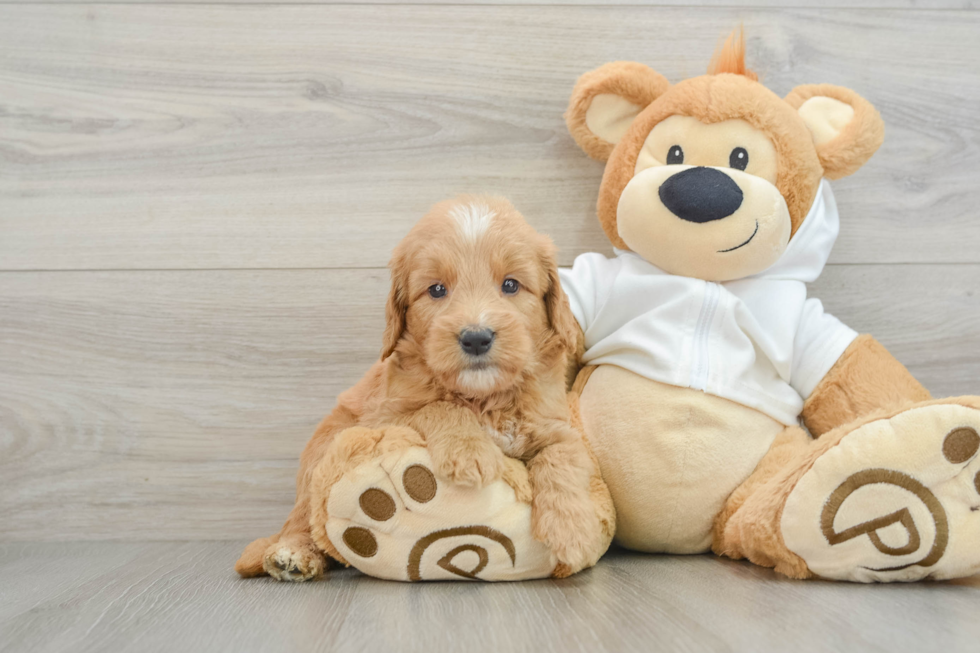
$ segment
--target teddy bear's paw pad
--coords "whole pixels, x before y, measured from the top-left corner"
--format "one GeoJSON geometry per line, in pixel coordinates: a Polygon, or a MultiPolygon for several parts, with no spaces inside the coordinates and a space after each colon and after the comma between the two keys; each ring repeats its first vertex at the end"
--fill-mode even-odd
{"type": "Polygon", "coordinates": [[[532,538],[530,505],[517,500],[514,490],[502,479],[480,488],[464,487],[440,480],[433,472],[432,462],[426,448],[412,447],[384,455],[359,466],[344,476],[331,488],[327,506],[326,535],[348,562],[366,574],[396,580],[516,580],[551,576],[557,560],[547,547],[532,538]]]}
{"type": "Polygon", "coordinates": [[[980,570],[980,410],[957,404],[941,404],[910,409],[894,417],[869,423],[846,435],[839,444],[822,455],[796,485],[785,504],[781,525],[785,545],[804,560],[812,572],[823,577],[864,582],[907,581],[963,577],[980,570]]]}

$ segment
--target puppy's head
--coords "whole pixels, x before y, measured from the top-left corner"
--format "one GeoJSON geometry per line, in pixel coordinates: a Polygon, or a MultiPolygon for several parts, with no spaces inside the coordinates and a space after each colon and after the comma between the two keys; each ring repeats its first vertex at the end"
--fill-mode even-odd
{"type": "Polygon", "coordinates": [[[535,371],[535,367],[574,347],[577,328],[558,279],[554,247],[550,240],[534,231],[508,201],[499,198],[466,196],[435,205],[396,248],[391,261],[392,287],[386,309],[386,324],[382,360],[397,351],[419,355],[437,380],[449,390],[476,398],[507,390],[535,371]]]}

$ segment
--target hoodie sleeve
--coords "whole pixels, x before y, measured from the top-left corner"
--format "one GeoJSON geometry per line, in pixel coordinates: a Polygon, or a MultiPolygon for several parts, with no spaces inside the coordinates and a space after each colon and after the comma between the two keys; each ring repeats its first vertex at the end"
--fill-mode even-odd
{"type": "Polygon", "coordinates": [[[810,298],[805,301],[794,344],[793,364],[790,381],[791,386],[799,393],[804,400],[808,398],[816,386],[830,370],[858,334],[835,317],[824,311],[821,301],[815,298],[810,298]]]}
{"type": "Polygon", "coordinates": [[[571,268],[559,268],[559,274],[563,289],[569,300],[571,309],[583,332],[588,330],[608,296],[608,290],[614,275],[614,262],[597,253],[586,253],[577,257],[571,268]]]}

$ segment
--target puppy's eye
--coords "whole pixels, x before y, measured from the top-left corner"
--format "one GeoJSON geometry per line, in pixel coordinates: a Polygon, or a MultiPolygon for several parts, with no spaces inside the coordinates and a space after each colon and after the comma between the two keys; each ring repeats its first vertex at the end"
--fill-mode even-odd
{"type": "Polygon", "coordinates": [[[684,160],[684,154],[682,148],[678,145],[672,145],[668,152],[666,162],[668,165],[673,164],[682,164],[684,160]]]}
{"type": "Polygon", "coordinates": [[[504,294],[515,294],[519,291],[520,286],[518,281],[514,279],[506,279],[502,285],[502,290],[504,294]]]}
{"type": "Polygon", "coordinates": [[[428,288],[429,295],[433,298],[440,298],[446,296],[447,290],[445,286],[441,284],[434,284],[428,288]]]}
{"type": "Polygon", "coordinates": [[[749,156],[747,151],[741,147],[737,147],[731,151],[729,164],[731,168],[744,171],[749,163],[749,156]]]}

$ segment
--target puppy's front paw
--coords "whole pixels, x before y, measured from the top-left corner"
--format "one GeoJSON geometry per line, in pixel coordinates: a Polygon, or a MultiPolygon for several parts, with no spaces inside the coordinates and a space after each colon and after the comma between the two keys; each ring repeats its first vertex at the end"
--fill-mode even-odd
{"type": "Polygon", "coordinates": [[[486,438],[455,438],[431,452],[437,473],[443,478],[462,486],[482,487],[496,481],[503,475],[505,464],[505,457],[500,448],[486,438]]]}
{"type": "Polygon", "coordinates": [[[275,579],[282,581],[301,582],[322,576],[326,565],[326,560],[308,535],[285,536],[266,550],[263,561],[263,566],[266,572],[275,579]]]}
{"type": "Polygon", "coordinates": [[[566,576],[579,571],[596,563],[602,551],[602,527],[594,508],[588,496],[578,497],[563,496],[545,492],[537,495],[532,505],[532,527],[534,537],[548,546],[558,559],[559,566],[563,571],[559,576],[566,576]]]}

